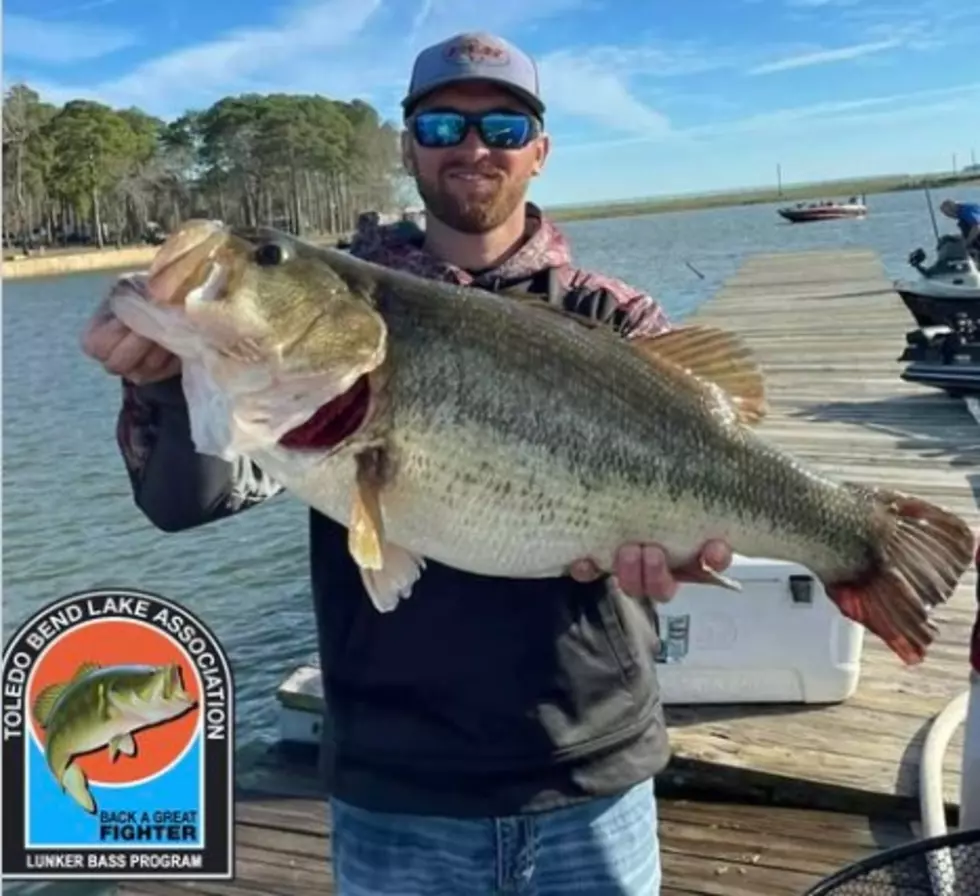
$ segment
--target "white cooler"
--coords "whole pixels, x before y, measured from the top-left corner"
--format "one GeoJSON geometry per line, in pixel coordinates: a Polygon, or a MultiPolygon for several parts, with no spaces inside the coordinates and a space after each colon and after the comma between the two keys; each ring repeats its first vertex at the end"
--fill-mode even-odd
{"type": "Polygon", "coordinates": [[[789,703],[829,703],[843,701],[854,693],[859,677],[864,628],[845,618],[831,601],[816,577],[805,568],[788,562],[736,556],[726,574],[743,585],[741,593],[715,586],[684,584],[672,601],[657,606],[661,643],[657,661],[664,704],[789,703]]]}
{"type": "MultiPolygon", "coordinates": [[[[741,594],[715,586],[685,584],[671,602],[658,606],[661,640],[657,671],[665,704],[798,703],[828,703],[846,700],[857,688],[864,628],[846,619],[827,597],[818,580],[805,568],[781,561],[736,557],[725,574],[743,583],[741,594]]],[[[288,742],[318,745],[324,720],[324,701],[316,655],[287,675],[277,691],[281,738],[288,742]]]]}

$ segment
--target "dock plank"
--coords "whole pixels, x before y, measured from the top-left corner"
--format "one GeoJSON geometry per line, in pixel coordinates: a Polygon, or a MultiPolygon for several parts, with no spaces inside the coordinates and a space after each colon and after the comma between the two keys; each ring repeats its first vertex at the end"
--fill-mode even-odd
{"type": "MultiPolygon", "coordinates": [[[[661,795],[658,802],[663,871],[663,896],[797,896],[831,873],[868,855],[914,839],[909,818],[836,813],[783,807],[734,804],[705,799],[661,795]]],[[[295,894],[323,896],[335,892],[331,863],[330,812],[322,786],[312,773],[312,763],[293,760],[274,752],[248,775],[249,789],[241,788],[236,809],[236,878],[232,881],[134,881],[118,884],[116,896],[175,896],[192,893],[204,896],[257,896],[295,894]]]]}
{"type": "MultiPolygon", "coordinates": [[[[886,278],[876,253],[865,251],[844,251],[752,256],[726,285],[688,320],[738,331],[754,350],[766,374],[771,414],[758,428],[759,433],[806,462],[835,476],[907,491],[951,508],[980,530],[980,429],[962,401],[898,379],[905,334],[915,323],[886,278]]],[[[823,707],[668,707],[674,757],[667,775],[687,783],[702,774],[732,791],[760,786],[840,808],[869,805],[880,799],[906,801],[917,798],[917,770],[928,723],[968,682],[968,644],[975,613],[975,574],[971,569],[947,606],[934,614],[941,632],[923,665],[907,669],[874,637],[866,637],[858,692],[846,703],[823,707]]],[[[948,803],[958,805],[962,733],[958,732],[945,761],[944,787],[948,803]]]]}

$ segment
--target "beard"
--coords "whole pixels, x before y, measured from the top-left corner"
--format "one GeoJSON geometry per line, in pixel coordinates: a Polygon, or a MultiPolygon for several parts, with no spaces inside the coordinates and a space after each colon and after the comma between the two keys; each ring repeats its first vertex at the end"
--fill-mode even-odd
{"type": "Polygon", "coordinates": [[[448,166],[434,179],[425,179],[416,175],[416,187],[428,213],[450,228],[460,232],[472,234],[486,233],[498,227],[510,217],[524,202],[529,182],[509,181],[501,177],[497,171],[485,168],[475,169],[456,164],[448,166]],[[493,180],[492,188],[460,194],[450,180],[452,174],[466,170],[477,170],[493,180]]]}

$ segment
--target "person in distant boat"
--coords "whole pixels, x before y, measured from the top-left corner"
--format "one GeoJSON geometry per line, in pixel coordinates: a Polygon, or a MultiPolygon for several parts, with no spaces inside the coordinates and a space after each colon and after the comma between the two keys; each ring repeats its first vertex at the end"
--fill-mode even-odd
{"type": "Polygon", "coordinates": [[[945,199],[940,206],[940,211],[948,217],[956,221],[964,239],[968,251],[975,256],[980,256],[980,203],[971,203],[957,202],[951,199],[945,199]]]}

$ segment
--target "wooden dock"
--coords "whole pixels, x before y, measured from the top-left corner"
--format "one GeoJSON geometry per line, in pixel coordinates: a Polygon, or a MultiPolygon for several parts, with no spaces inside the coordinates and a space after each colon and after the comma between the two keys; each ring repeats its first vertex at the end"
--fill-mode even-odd
{"type": "MultiPolygon", "coordinates": [[[[974,615],[972,570],[949,606],[935,614],[942,632],[925,664],[908,670],[871,636],[865,639],[862,677],[856,696],[842,704],[822,707],[772,706],[671,707],[668,712],[675,758],[658,785],[665,896],[797,896],[825,876],[863,856],[911,839],[917,830],[916,775],[927,722],[967,683],[967,642],[974,615]]],[[[897,360],[912,319],[890,287],[877,256],[867,251],[754,256],[695,318],[741,332],[756,351],[768,375],[771,414],[759,431],[804,459],[839,476],[899,488],[951,507],[980,528],[975,492],[980,484],[980,429],[960,402],[900,381],[897,360]]],[[[307,765],[271,764],[240,798],[237,810],[238,879],[221,883],[129,883],[119,886],[120,896],[157,896],[190,892],[213,894],[323,894],[333,892],[326,797],[307,765]]],[[[948,801],[958,803],[960,737],[945,762],[948,801]]]]}
{"type": "MultiPolygon", "coordinates": [[[[799,896],[819,881],[852,862],[913,838],[910,819],[748,805],[660,796],[658,803],[664,885],[661,896],[799,896]]],[[[270,759],[265,762],[264,774],[250,776],[250,790],[241,792],[236,809],[236,878],[232,881],[198,882],[129,882],[119,885],[116,896],[177,896],[194,893],[218,896],[325,896],[335,892],[331,863],[330,821],[326,797],[309,761],[270,759]]]]}
{"type": "MultiPolygon", "coordinates": [[[[690,319],[735,330],[752,346],[766,372],[771,410],[758,432],[806,461],[836,476],[910,492],[950,508],[980,530],[976,496],[980,489],[980,428],[961,401],[900,380],[898,359],[914,321],[891,286],[876,254],[865,251],[846,251],[752,256],[719,293],[690,319]]],[[[708,780],[737,789],[755,785],[796,797],[807,804],[845,808],[917,797],[918,760],[929,720],[968,683],[968,642],[976,611],[974,572],[972,568],[949,604],[934,615],[941,632],[924,664],[907,669],[875,637],[866,637],[858,692],[843,704],[820,708],[744,706],[670,708],[669,713],[674,760],[669,773],[677,780],[708,780]]],[[[961,729],[947,754],[944,778],[948,802],[958,804],[961,729]]]]}

